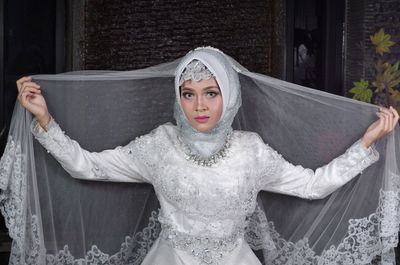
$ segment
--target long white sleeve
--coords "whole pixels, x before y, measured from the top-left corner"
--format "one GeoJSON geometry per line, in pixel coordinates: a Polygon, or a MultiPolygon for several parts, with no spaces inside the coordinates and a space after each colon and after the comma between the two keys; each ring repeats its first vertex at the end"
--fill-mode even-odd
{"type": "Polygon", "coordinates": [[[347,149],[345,153],[337,157],[327,164],[314,170],[306,168],[299,165],[294,165],[285,160],[283,157],[269,146],[264,144],[263,150],[258,153],[263,155],[266,166],[264,172],[261,177],[260,184],[262,190],[291,195],[303,198],[312,199],[319,199],[327,196],[359,174],[366,168],[375,162],[379,159],[379,154],[373,146],[367,148],[362,145],[360,139],[347,149]]]}
{"type": "Polygon", "coordinates": [[[52,118],[47,127],[47,132],[40,126],[36,119],[32,120],[31,129],[34,136],[48,152],[52,154],[53,156],[72,177],[80,179],[109,181],[122,182],[150,182],[145,164],[140,161],[140,154],[143,150],[143,140],[139,138],[131,142],[126,146],[100,152],[90,152],[81,148],[79,144],[75,141],[66,136],[57,123],[52,118]]]}

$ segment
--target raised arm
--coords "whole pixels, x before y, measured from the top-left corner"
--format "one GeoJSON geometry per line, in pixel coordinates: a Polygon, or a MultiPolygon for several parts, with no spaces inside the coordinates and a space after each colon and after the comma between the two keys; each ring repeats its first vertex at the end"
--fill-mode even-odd
{"type": "Polygon", "coordinates": [[[60,163],[73,177],[82,179],[135,182],[150,182],[149,175],[147,171],[146,163],[142,161],[141,156],[145,150],[146,146],[151,146],[151,134],[133,141],[124,147],[118,147],[113,150],[107,150],[98,153],[94,152],[89,152],[81,148],[78,143],[64,134],[58,125],[51,117],[44,98],[41,93],[39,85],[32,81],[32,77],[23,77],[17,81],[18,95],[18,99],[21,105],[33,114],[35,117],[31,127],[32,132],[36,138],[60,163]]]}
{"type": "MultiPolygon", "coordinates": [[[[287,194],[309,199],[324,198],[356,176],[367,167],[379,159],[379,154],[374,148],[374,143],[380,138],[393,131],[396,126],[398,126],[399,116],[398,112],[392,107],[388,109],[382,108],[376,113],[379,119],[371,124],[367,129],[362,138],[355,143],[343,154],[336,158],[326,165],[315,170],[307,169],[299,165],[295,166],[288,162],[280,155],[268,145],[260,144],[257,145],[261,145],[258,157],[265,160],[265,174],[261,174],[260,189],[270,191],[287,194]]],[[[258,142],[262,141],[260,138],[258,142]]]]}
{"type": "Polygon", "coordinates": [[[356,176],[373,163],[379,159],[379,153],[375,150],[373,146],[367,147],[363,146],[360,139],[347,149],[345,153],[336,158],[326,165],[315,170],[305,168],[299,165],[294,165],[287,161],[278,153],[269,146],[265,144],[261,153],[264,157],[265,163],[265,174],[261,174],[260,179],[260,189],[263,190],[286,194],[308,199],[317,199],[324,198],[356,176]]]}
{"type": "MultiPolygon", "coordinates": [[[[109,181],[124,182],[151,182],[149,178],[149,173],[145,164],[140,160],[143,143],[143,138],[138,138],[130,143],[126,146],[100,152],[90,152],[81,148],[79,144],[75,141],[66,136],[57,123],[52,118],[47,125],[45,130],[40,126],[38,121],[35,118],[32,123],[31,130],[35,137],[41,144],[62,166],[72,177],[80,179],[109,181]]],[[[152,138],[148,134],[145,138],[152,138]]]]}

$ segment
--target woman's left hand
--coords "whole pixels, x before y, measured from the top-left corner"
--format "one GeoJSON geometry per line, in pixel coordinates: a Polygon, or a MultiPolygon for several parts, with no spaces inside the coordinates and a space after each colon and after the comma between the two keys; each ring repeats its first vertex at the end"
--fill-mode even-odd
{"type": "Polygon", "coordinates": [[[394,130],[399,120],[399,115],[397,111],[391,105],[389,109],[381,108],[379,112],[376,113],[379,119],[370,125],[361,139],[362,143],[365,147],[368,147],[374,143],[380,138],[385,135],[394,130]]]}

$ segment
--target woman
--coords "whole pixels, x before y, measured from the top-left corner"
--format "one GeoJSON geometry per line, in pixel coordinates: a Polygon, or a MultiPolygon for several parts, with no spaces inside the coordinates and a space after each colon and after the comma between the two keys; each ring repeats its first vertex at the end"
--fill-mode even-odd
{"type": "Polygon", "coordinates": [[[143,262],[149,264],[261,264],[244,239],[244,234],[248,216],[255,210],[258,191],[265,190],[311,199],[324,198],[378,160],[379,155],[372,145],[380,138],[394,129],[400,117],[394,108],[382,109],[377,113],[379,120],[370,125],[365,134],[342,155],[314,171],[290,164],[274,150],[262,141],[258,134],[242,131],[233,131],[231,125],[242,102],[238,74],[226,56],[218,50],[205,47],[189,52],[181,61],[175,72],[175,85],[176,101],[174,113],[177,125],[167,124],[161,125],[150,133],[131,142],[126,146],[97,153],[89,153],[64,134],[49,113],[39,85],[24,77],[17,81],[20,103],[37,118],[32,125],[32,131],[36,138],[60,163],[73,177],[83,179],[151,183],[154,187],[161,205],[159,220],[162,226],[162,232],[143,262]]]}

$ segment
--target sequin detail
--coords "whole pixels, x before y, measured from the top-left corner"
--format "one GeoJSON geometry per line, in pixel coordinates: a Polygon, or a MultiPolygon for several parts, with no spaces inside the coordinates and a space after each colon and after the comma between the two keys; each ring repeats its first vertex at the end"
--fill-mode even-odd
{"type": "Polygon", "coordinates": [[[223,159],[228,156],[230,145],[231,147],[232,132],[230,132],[227,137],[225,143],[220,150],[216,153],[207,158],[203,158],[199,155],[195,153],[191,152],[190,148],[184,143],[182,139],[178,135],[178,139],[181,145],[182,149],[185,154],[185,159],[194,163],[200,166],[205,166],[210,167],[217,163],[219,160],[223,159]]]}
{"type": "Polygon", "coordinates": [[[231,252],[238,246],[238,239],[243,236],[245,230],[240,229],[235,233],[229,236],[221,238],[211,237],[210,236],[192,235],[180,232],[176,230],[169,226],[162,225],[162,230],[161,237],[165,239],[172,247],[183,250],[189,253],[201,262],[201,264],[218,264],[221,259],[225,257],[231,252]]]}
{"type": "Polygon", "coordinates": [[[194,60],[188,64],[182,73],[179,80],[179,85],[182,85],[185,81],[189,80],[198,81],[203,80],[207,80],[214,76],[214,75],[201,61],[197,60],[194,60]]]}
{"type": "Polygon", "coordinates": [[[99,165],[94,164],[92,168],[92,173],[93,171],[94,176],[100,179],[106,179],[108,178],[108,174],[106,173],[105,169],[98,166],[99,165]]]}

